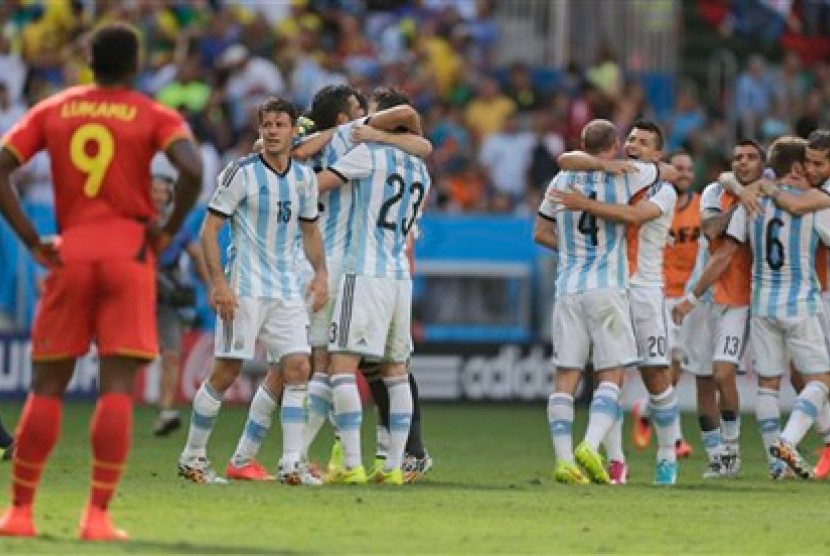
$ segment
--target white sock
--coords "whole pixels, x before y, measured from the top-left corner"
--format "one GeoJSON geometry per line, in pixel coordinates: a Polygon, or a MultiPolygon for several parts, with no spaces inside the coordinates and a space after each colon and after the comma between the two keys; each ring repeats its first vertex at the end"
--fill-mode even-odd
{"type": "Polygon", "coordinates": [[[328,375],[319,372],[313,374],[308,385],[308,415],[303,434],[303,446],[302,453],[303,457],[307,459],[310,446],[314,441],[332,409],[332,391],[328,375]]]}
{"type": "Polygon", "coordinates": [[[827,403],[828,391],[827,387],[818,381],[809,381],[795,400],[789,419],[781,437],[796,446],[800,443],[807,431],[816,419],[819,409],[827,403]]]}
{"type": "Polygon", "coordinates": [[[651,415],[651,408],[649,402],[649,398],[642,398],[633,402],[639,411],[641,417],[645,419],[650,419],[651,415]]]}
{"type": "Polygon", "coordinates": [[[159,412],[159,417],[163,420],[168,421],[179,417],[179,411],[176,409],[164,409],[159,412]]]}
{"type": "Polygon", "coordinates": [[[354,374],[336,374],[331,379],[335,419],[344,450],[344,465],[348,470],[362,465],[360,431],[362,420],[362,406],[354,374]]]}
{"type": "Polygon", "coordinates": [[[306,420],[306,411],[305,407],[307,390],[306,385],[288,385],[284,386],[280,415],[283,438],[283,453],[281,461],[282,465],[289,467],[296,465],[300,458],[303,445],[303,436],[306,420]]]}
{"type": "Polygon", "coordinates": [[[390,446],[390,430],[380,424],[376,425],[376,448],[375,457],[385,459],[388,457],[390,446]]]}
{"type": "Polygon", "coordinates": [[[607,459],[611,461],[625,462],[625,457],[623,449],[622,429],[623,429],[624,414],[622,407],[618,406],[617,417],[602,442],[603,447],[605,448],[607,459]]]}
{"type": "Polygon", "coordinates": [[[389,447],[383,471],[390,471],[401,467],[405,448],[410,429],[413,409],[412,395],[408,377],[404,376],[383,379],[389,395],[389,447]]]}
{"type": "Polygon", "coordinates": [[[722,454],[724,449],[723,440],[720,428],[709,431],[701,431],[701,436],[705,450],[710,461],[722,454]]]}
{"type": "Polygon", "coordinates": [[[759,387],[757,392],[756,411],[756,419],[761,435],[768,463],[773,463],[775,460],[769,452],[770,447],[780,438],[781,434],[780,420],[779,391],[774,389],[769,388],[759,387]]]}
{"type": "Polygon", "coordinates": [[[830,444],[830,403],[825,403],[818,411],[815,424],[816,429],[824,444],[830,444]]]}
{"type": "Polygon", "coordinates": [[[589,410],[589,416],[588,425],[584,440],[589,447],[593,450],[597,450],[601,441],[607,434],[617,417],[618,407],[618,401],[620,390],[618,386],[611,382],[604,381],[600,383],[595,392],[589,410]]]}
{"type": "Polygon", "coordinates": [[[273,413],[277,406],[277,401],[273,394],[263,383],[258,388],[251,402],[245,426],[232,459],[232,464],[237,467],[241,467],[255,459],[262,443],[271,426],[273,413]]]}
{"type": "Polygon", "coordinates": [[[194,396],[191,419],[187,441],[182,453],[184,458],[199,457],[206,457],[206,446],[210,437],[216,416],[221,408],[221,396],[205,381],[194,396]]]}
{"type": "Polygon", "coordinates": [[[739,448],[740,438],[741,418],[740,413],[735,412],[735,420],[727,420],[723,419],[723,412],[721,419],[721,428],[723,443],[728,447],[737,451],[739,448]]]}
{"type": "Polygon", "coordinates": [[[675,390],[671,385],[661,393],[650,397],[650,403],[652,419],[654,424],[657,441],[657,461],[665,461],[672,462],[676,461],[675,443],[679,435],[679,414],[675,390]]]}
{"type": "Polygon", "coordinates": [[[556,460],[575,464],[573,450],[572,430],[574,418],[574,400],[572,396],[565,393],[554,393],[549,397],[547,410],[549,426],[556,460]]]}

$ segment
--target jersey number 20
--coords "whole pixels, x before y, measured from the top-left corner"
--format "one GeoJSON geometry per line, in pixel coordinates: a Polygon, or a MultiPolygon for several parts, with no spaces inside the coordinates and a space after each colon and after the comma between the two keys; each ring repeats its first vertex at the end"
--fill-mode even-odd
{"type": "MultiPolygon", "coordinates": [[[[406,186],[404,179],[398,173],[393,173],[386,179],[386,185],[395,188],[395,193],[383,203],[379,211],[378,222],[379,227],[393,231],[397,230],[397,222],[389,220],[389,211],[400,202],[404,195],[406,186]]],[[[410,195],[417,195],[413,204],[412,215],[408,222],[405,213],[400,224],[402,235],[407,236],[415,220],[423,200],[424,194],[424,187],[422,183],[418,182],[413,182],[409,187],[410,195]]]]}
{"type": "Polygon", "coordinates": [[[114,157],[115,142],[111,133],[108,128],[101,124],[95,123],[87,123],[77,128],[72,135],[70,141],[70,160],[76,168],[87,176],[83,189],[86,197],[93,198],[98,196],[105,176],[114,157]],[[93,154],[89,154],[88,143],[93,143],[92,150],[93,154]]]}

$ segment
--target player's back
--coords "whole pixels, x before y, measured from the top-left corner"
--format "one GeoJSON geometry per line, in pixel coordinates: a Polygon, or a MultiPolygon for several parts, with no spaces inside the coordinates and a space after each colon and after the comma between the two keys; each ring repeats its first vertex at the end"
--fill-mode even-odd
{"type": "MultiPolygon", "coordinates": [[[[556,220],[559,241],[558,274],[556,288],[557,296],[582,292],[596,289],[628,287],[628,268],[625,249],[626,226],[620,223],[599,219],[587,212],[565,210],[559,213],[556,220]]],[[[558,173],[547,190],[576,190],[597,201],[611,203],[626,203],[632,197],[627,176],[616,176],[602,172],[579,172],[566,171],[558,173]]]]}
{"type": "Polygon", "coordinates": [[[664,269],[665,289],[667,297],[682,297],[685,293],[684,288],[692,275],[698,254],[698,244],[701,233],[700,198],[699,194],[693,192],[686,203],[682,205],[677,205],[670,227],[668,240],[664,252],[664,269]]]}
{"type": "MultiPolygon", "coordinates": [[[[820,286],[816,270],[816,255],[819,239],[816,229],[817,213],[809,213],[803,216],[794,215],[776,206],[771,199],[766,198],[761,201],[764,211],[759,217],[747,219],[742,208],[740,215],[748,220],[748,237],[752,250],[752,314],[758,316],[781,317],[796,317],[816,314],[820,306],[820,286]]],[[[789,189],[791,193],[798,195],[799,190],[789,189]]]]}
{"type": "MultiPolygon", "coordinates": [[[[726,306],[739,307],[750,305],[750,290],[748,286],[751,273],[752,256],[748,246],[741,246],[735,255],[730,261],[726,270],[713,287],[713,298],[715,303],[726,306]]],[[[718,182],[714,182],[705,188],[701,198],[701,211],[712,210],[723,213],[729,210],[740,201],[737,197],[723,188],[718,182]]],[[[726,238],[720,237],[709,241],[710,254],[716,252],[724,242],[726,238]]]]}
{"type": "Polygon", "coordinates": [[[658,182],[634,196],[629,204],[635,205],[640,202],[652,202],[661,209],[661,215],[638,226],[629,226],[627,233],[627,247],[629,268],[631,285],[659,287],[663,287],[663,256],[674,212],[677,196],[675,189],[671,184],[664,182],[658,182]]]}
{"type": "Polygon", "coordinates": [[[190,135],[181,116],[133,90],[124,88],[104,88],[93,85],[74,87],[47,99],[33,108],[3,140],[23,163],[38,151],[44,149],[49,152],[54,183],[56,213],[58,228],[64,239],[64,256],[73,256],[77,247],[95,259],[94,250],[109,251],[115,246],[106,240],[124,235],[134,239],[143,234],[145,224],[157,215],[150,196],[150,162],[155,153],[164,150],[172,141],[190,135]]]}
{"type": "Polygon", "coordinates": [[[367,143],[357,147],[356,154],[370,158],[364,162],[371,171],[353,181],[354,197],[349,238],[345,268],[346,272],[385,278],[405,279],[410,277],[410,269],[405,251],[406,239],[419,217],[428,193],[431,182],[426,166],[421,159],[396,147],[374,143],[367,143]]]}

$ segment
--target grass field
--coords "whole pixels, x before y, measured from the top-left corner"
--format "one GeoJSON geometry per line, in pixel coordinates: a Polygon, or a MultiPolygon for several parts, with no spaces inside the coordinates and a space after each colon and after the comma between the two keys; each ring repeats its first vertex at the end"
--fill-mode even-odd
{"type": "MultiPolygon", "coordinates": [[[[154,439],[149,432],[153,414],[150,409],[138,409],[129,469],[112,508],[117,523],[128,530],[134,540],[126,545],[91,545],[73,540],[80,511],[87,495],[88,463],[87,422],[91,405],[67,405],[61,441],[48,467],[36,509],[40,537],[36,540],[0,540],[0,554],[41,553],[462,553],[598,553],[829,553],[830,539],[825,520],[830,511],[830,485],[790,481],[772,484],[767,478],[759,437],[753,419],[744,417],[744,469],[740,479],[705,483],[699,478],[704,464],[694,422],[688,415],[683,425],[698,452],[682,465],[679,485],[669,489],[650,486],[653,451],[630,453],[631,484],[622,487],[557,485],[551,480],[552,453],[543,404],[508,405],[425,405],[425,435],[437,466],[422,483],[399,488],[371,486],[355,487],[292,488],[276,484],[193,485],[176,477],[176,459],[186,434],[182,431],[167,439],[154,439]]],[[[232,452],[245,417],[244,409],[226,408],[220,416],[209,454],[221,469],[232,452]]],[[[279,454],[279,436],[278,431],[265,443],[262,460],[273,468],[279,454]]],[[[8,503],[9,465],[0,468],[0,503],[8,503]]],[[[13,425],[20,406],[2,407],[3,420],[13,425]]],[[[317,458],[321,459],[331,437],[320,438],[317,458]]],[[[372,437],[373,423],[364,423],[364,438],[372,437]]],[[[811,458],[815,440],[805,445],[811,458]]]]}

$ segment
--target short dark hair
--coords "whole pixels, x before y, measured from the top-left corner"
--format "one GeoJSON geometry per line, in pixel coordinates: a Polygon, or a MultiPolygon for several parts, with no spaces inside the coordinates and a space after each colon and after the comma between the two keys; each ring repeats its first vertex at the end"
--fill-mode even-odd
{"type": "Polygon", "coordinates": [[[310,111],[308,115],[311,120],[315,122],[315,129],[320,130],[330,129],[337,125],[337,118],[339,114],[349,115],[348,99],[355,94],[354,89],[347,85],[329,85],[319,90],[313,98],[310,111]]]}
{"type": "Polygon", "coordinates": [[[769,152],[769,166],[779,178],[788,174],[795,163],[804,162],[806,155],[807,140],[799,137],[791,136],[782,136],[775,140],[770,147],[769,152]]]}
{"type": "Polygon", "coordinates": [[[374,90],[372,94],[372,100],[376,105],[376,110],[384,110],[402,105],[412,105],[410,97],[401,90],[393,87],[381,87],[374,90]]]}
{"type": "Polygon", "coordinates": [[[632,124],[632,129],[637,129],[650,132],[654,134],[656,142],[656,150],[662,150],[664,145],[664,136],[660,127],[653,121],[645,119],[639,119],[632,124]]]}
{"type": "Polygon", "coordinates": [[[808,148],[815,150],[824,151],[829,158],[830,156],[830,130],[822,129],[817,129],[810,133],[807,139],[808,144],[808,148]]]}
{"type": "Polygon", "coordinates": [[[296,124],[299,113],[295,106],[289,101],[280,97],[273,96],[266,99],[259,105],[257,114],[259,124],[263,121],[264,114],[268,112],[280,113],[284,113],[288,115],[292,124],[292,125],[296,124]]]}
{"type": "Polygon", "coordinates": [[[141,41],[140,36],[135,27],[122,22],[115,22],[100,26],[94,31],[90,43],[91,67],[94,73],[96,81],[103,83],[116,83],[127,79],[138,71],[140,45],[141,41]]]}
{"type": "Polygon", "coordinates": [[[365,114],[369,113],[368,112],[368,100],[365,94],[358,90],[354,90],[354,94],[357,100],[359,105],[365,114]]]}
{"type": "Polygon", "coordinates": [[[754,148],[758,153],[762,161],[766,161],[767,157],[767,154],[763,147],[756,141],[752,139],[746,138],[738,140],[735,146],[750,146],[754,148]]]}
{"type": "Polygon", "coordinates": [[[692,155],[686,150],[684,149],[678,149],[669,153],[667,160],[670,160],[669,161],[673,158],[677,156],[687,156],[693,159],[692,155]]]}
{"type": "Polygon", "coordinates": [[[612,122],[602,119],[596,119],[591,121],[583,128],[581,136],[585,151],[591,154],[597,154],[608,150],[614,147],[617,137],[617,128],[612,122]]]}

